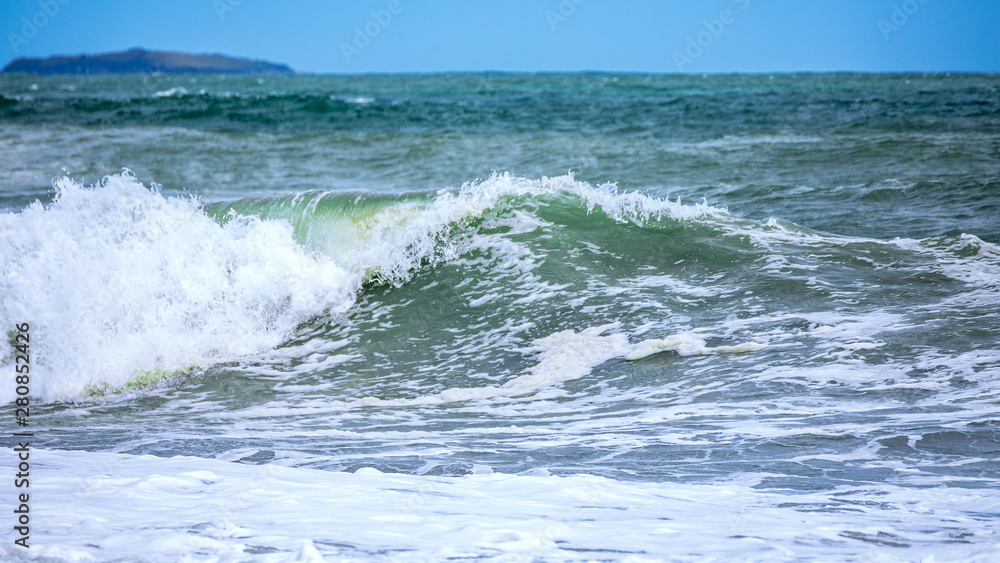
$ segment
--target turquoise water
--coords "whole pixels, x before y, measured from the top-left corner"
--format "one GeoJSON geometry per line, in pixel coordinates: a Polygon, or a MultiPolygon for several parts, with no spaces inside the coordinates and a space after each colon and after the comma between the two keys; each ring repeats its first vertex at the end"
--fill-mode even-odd
{"type": "MultiPolygon", "coordinates": [[[[40,506],[38,545],[50,557],[270,560],[316,557],[419,561],[457,557],[524,561],[605,560],[991,560],[998,548],[1000,349],[1000,77],[993,75],[749,75],[713,76],[457,74],[451,75],[236,77],[0,77],[0,312],[6,325],[32,323],[35,446],[51,472],[39,476],[40,506]],[[148,373],[170,374],[158,385],[96,399],[90,389],[122,387],[148,373]]],[[[0,384],[4,402],[14,399],[14,385],[0,384]]]]}

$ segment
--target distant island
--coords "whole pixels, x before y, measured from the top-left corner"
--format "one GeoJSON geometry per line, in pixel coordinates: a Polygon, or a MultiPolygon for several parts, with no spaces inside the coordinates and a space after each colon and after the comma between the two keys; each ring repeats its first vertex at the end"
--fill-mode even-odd
{"type": "Polygon", "coordinates": [[[148,51],[138,47],[126,51],[93,55],[54,56],[45,58],[18,58],[9,63],[1,72],[45,75],[60,74],[179,73],[215,74],[294,74],[293,70],[287,65],[227,56],[219,54],[191,54],[163,51],[148,51]]]}

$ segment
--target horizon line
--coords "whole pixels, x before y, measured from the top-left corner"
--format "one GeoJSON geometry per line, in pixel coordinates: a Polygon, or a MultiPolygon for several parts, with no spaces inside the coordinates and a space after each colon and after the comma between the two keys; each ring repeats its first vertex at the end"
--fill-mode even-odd
{"type": "MultiPolygon", "coordinates": [[[[499,70],[495,69],[473,70],[388,71],[371,71],[351,72],[329,71],[300,71],[292,69],[292,73],[273,76],[387,76],[412,75],[469,74],[545,75],[568,74],[644,75],[671,76],[777,75],[788,76],[807,74],[854,74],[877,75],[911,75],[915,74],[934,75],[967,74],[991,75],[1000,74],[1000,70],[812,70],[748,71],[714,71],[692,72],[666,71],[608,70],[589,69],[583,70],[499,70]]],[[[0,74],[24,76],[93,76],[132,75],[145,74],[141,72],[126,72],[41,74],[1,70],[0,74]]],[[[267,74],[243,73],[211,73],[189,72],[178,73],[157,71],[152,74],[167,75],[197,75],[256,76],[264,76],[267,74]]]]}

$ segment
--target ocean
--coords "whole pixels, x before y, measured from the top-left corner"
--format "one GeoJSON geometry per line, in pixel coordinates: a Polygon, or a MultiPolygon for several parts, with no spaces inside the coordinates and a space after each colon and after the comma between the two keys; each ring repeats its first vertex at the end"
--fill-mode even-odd
{"type": "Polygon", "coordinates": [[[0,76],[0,319],[9,344],[0,366],[0,424],[10,446],[0,450],[2,559],[8,561],[745,561],[998,561],[1000,530],[1000,74],[832,74],[706,75],[457,73],[451,74],[328,76],[0,76]],[[30,441],[30,486],[15,486],[24,450],[30,441]],[[17,530],[20,493],[30,493],[30,524],[17,530]],[[27,551],[13,540],[31,535],[27,551]]]}

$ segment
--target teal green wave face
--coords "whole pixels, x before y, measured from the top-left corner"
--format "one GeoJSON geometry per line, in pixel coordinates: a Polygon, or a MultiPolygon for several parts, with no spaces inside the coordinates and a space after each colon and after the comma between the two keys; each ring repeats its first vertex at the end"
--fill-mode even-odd
{"type": "MultiPolygon", "coordinates": [[[[433,194],[413,194],[398,196],[356,193],[308,192],[283,198],[255,198],[208,206],[205,211],[223,224],[239,217],[251,217],[273,221],[284,221],[290,224],[297,241],[307,248],[325,255],[361,273],[364,283],[389,283],[395,281],[379,265],[359,261],[359,251],[379,241],[374,240],[388,230],[405,230],[408,223],[433,202],[433,194]]],[[[447,235],[436,234],[437,239],[447,235]]],[[[383,242],[391,244],[391,239],[383,242]]]]}

